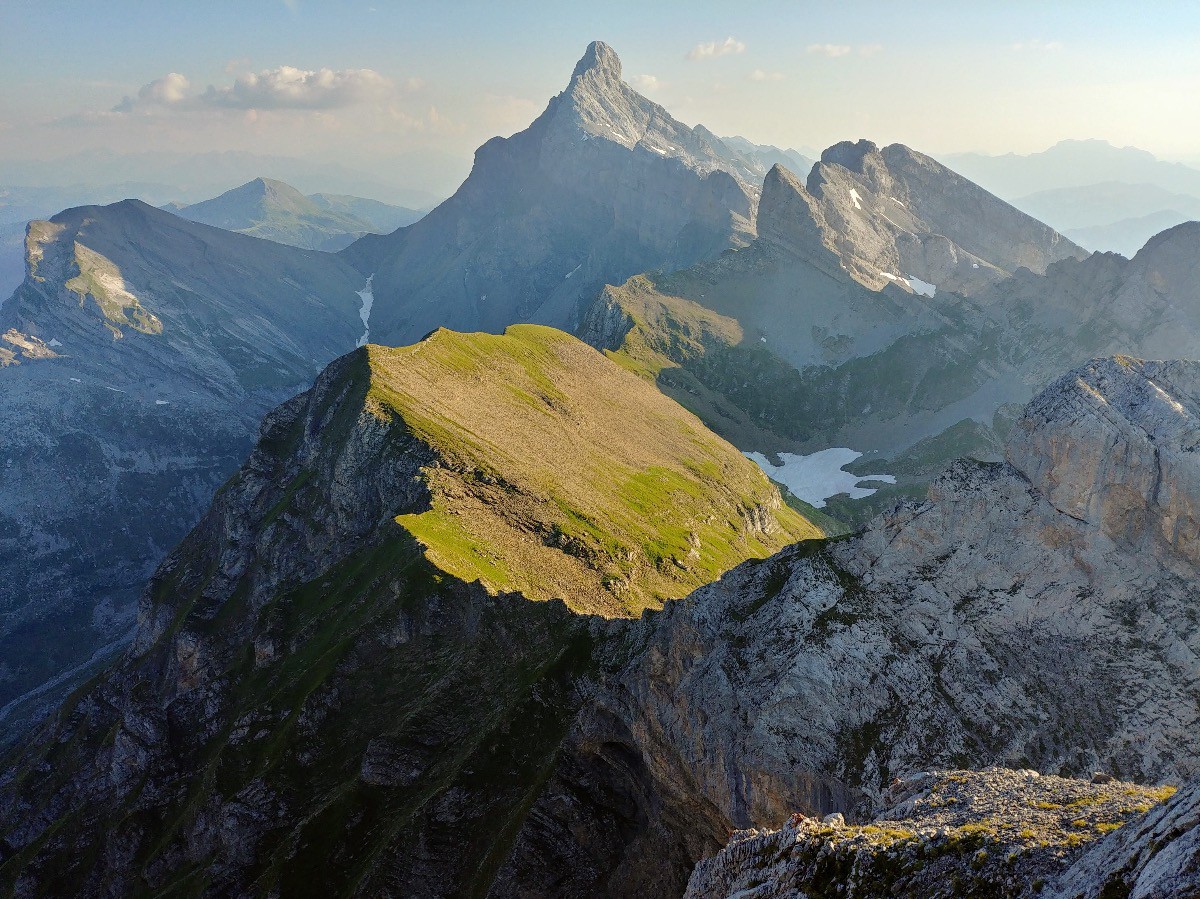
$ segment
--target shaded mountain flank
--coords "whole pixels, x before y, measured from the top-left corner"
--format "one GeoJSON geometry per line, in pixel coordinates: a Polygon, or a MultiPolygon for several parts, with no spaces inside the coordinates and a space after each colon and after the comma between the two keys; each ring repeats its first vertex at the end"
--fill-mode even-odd
{"type": "Polygon", "coordinates": [[[36,692],[104,647],[124,642],[132,625],[137,593],[166,551],[195,524],[217,488],[245,457],[263,413],[306,386],[326,363],[352,348],[361,331],[358,273],[332,256],[282,246],[187,221],[134,200],[106,207],[81,207],[28,226],[26,280],[0,311],[0,424],[7,438],[0,460],[0,560],[0,732],[16,733],[25,713],[56,698],[36,692]],[[8,704],[31,690],[30,703],[20,709],[8,704]]]}

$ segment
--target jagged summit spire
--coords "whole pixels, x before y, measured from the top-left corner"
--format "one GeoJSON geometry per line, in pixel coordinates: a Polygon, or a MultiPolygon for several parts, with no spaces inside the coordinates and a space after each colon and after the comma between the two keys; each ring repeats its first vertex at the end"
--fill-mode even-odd
{"type": "Polygon", "coordinates": [[[575,67],[572,77],[574,79],[592,72],[603,78],[621,80],[621,62],[615,51],[608,45],[601,41],[593,41],[587,48],[584,54],[575,67]]]}

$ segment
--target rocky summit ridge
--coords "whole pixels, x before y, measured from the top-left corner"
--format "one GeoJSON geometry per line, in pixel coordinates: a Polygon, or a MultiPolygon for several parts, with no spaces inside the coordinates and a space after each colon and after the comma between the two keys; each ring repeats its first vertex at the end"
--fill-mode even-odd
{"type": "Polygon", "coordinates": [[[388,236],[365,236],[342,253],[365,274],[374,274],[373,338],[391,345],[409,344],[439,325],[462,331],[499,331],[513,322],[535,322],[571,330],[578,321],[581,306],[604,286],[645,270],[686,266],[746,242],[752,234],[760,173],[703,128],[689,128],[621,81],[619,58],[606,44],[590,44],[565,87],[528,128],[507,138],[495,137],[478,148],[471,173],[457,192],[417,223],[388,236]]]}
{"type": "Polygon", "coordinates": [[[1087,254],[1071,241],[928,157],[898,143],[879,149],[872,141],[843,142],[826,149],[803,183],[782,169],[771,173],[769,186],[794,193],[792,216],[776,215],[788,202],[765,191],[760,214],[760,233],[815,254],[821,247],[836,254],[841,266],[862,284],[877,290],[892,282],[919,293],[940,289],[970,295],[1022,268],[1043,274],[1049,264],[1067,258],[1083,259],[1087,254]]]}

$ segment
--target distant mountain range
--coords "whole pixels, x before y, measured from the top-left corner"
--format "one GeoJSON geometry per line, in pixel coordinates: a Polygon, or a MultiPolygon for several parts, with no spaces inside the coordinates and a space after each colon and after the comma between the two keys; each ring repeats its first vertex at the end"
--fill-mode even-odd
{"type": "Polygon", "coordinates": [[[1081,187],[1063,188],[1036,193],[1016,200],[1015,205],[1046,221],[1052,221],[1068,235],[1088,249],[1098,251],[1116,251],[1131,258],[1155,234],[1187,221],[1200,220],[1200,197],[1174,193],[1153,184],[1134,184],[1111,181],[1081,187]]]}
{"type": "Polygon", "coordinates": [[[76,184],[60,187],[0,187],[0,300],[7,298],[24,278],[25,228],[28,221],[46,218],[63,209],[112,203],[133,197],[193,220],[295,246],[313,249],[339,250],[366,233],[386,233],[411,223],[422,216],[422,211],[346,194],[318,193],[307,197],[286,183],[275,179],[257,178],[216,198],[187,203],[179,200],[189,192],[177,185],[136,181],[91,186],[76,184]]]}
{"type": "Polygon", "coordinates": [[[419,211],[353,196],[318,193],[308,197],[282,181],[260,177],[212,199],[190,205],[171,205],[168,210],[187,219],[297,247],[330,251],[342,249],[366,233],[387,233],[417,221],[423,215],[419,211]]]}
{"type": "Polygon", "coordinates": [[[941,157],[943,162],[990,191],[1004,197],[1018,197],[1055,189],[1087,186],[1114,181],[1130,184],[1151,184],[1172,192],[1193,196],[1200,195],[1200,170],[1182,164],[1162,161],[1149,152],[1133,147],[1118,148],[1102,140],[1065,140],[1044,151],[1026,155],[1010,154],[994,156],[972,153],[947,154],[941,157]]]}
{"type": "MultiPolygon", "coordinates": [[[[426,186],[415,188],[393,183],[387,177],[365,172],[337,163],[324,163],[292,157],[235,151],[197,153],[158,151],[132,153],[92,150],[63,157],[5,161],[3,179],[6,184],[93,188],[116,184],[147,183],[171,186],[173,192],[157,200],[137,192],[123,196],[137,196],[157,206],[174,199],[194,203],[267,172],[305,192],[327,191],[375,198],[388,203],[414,208],[426,208],[444,198],[461,180],[469,162],[464,159],[421,157],[422,167],[440,171],[426,186]]],[[[403,170],[404,157],[396,157],[391,163],[403,170]]]]}
{"type": "Polygon", "coordinates": [[[763,145],[754,143],[744,137],[735,136],[721,138],[722,142],[731,149],[751,159],[766,171],[778,164],[784,166],[794,172],[803,175],[809,171],[820,154],[811,152],[804,153],[793,148],[781,149],[772,145],[763,145]]]}
{"type": "Polygon", "coordinates": [[[1054,226],[1089,250],[1119,252],[1131,258],[1154,234],[1185,221],[1200,219],[1200,170],[1185,165],[1158,160],[1151,153],[1132,147],[1118,148],[1100,140],[1064,141],[1043,152],[1026,155],[985,156],[980,154],[950,154],[941,158],[948,165],[1032,215],[1054,226]]]}

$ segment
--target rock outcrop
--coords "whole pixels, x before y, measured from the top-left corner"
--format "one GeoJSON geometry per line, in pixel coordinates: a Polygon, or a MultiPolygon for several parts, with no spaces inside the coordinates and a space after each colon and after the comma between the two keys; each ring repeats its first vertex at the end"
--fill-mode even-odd
{"type": "Polygon", "coordinates": [[[343,252],[365,273],[375,273],[374,339],[387,344],[408,344],[436,327],[497,331],[514,322],[536,322],[569,329],[578,323],[581,301],[591,299],[607,283],[617,283],[642,270],[686,267],[751,237],[761,171],[702,128],[688,128],[622,82],[620,60],[608,45],[594,41],[576,66],[567,87],[526,130],[507,138],[493,138],[478,149],[470,176],[457,192],[418,223],[386,237],[366,237],[343,252]]]}
{"type": "MultiPolygon", "coordinates": [[[[1145,814],[1174,790],[1146,788],[1105,777],[1090,781],[1038,775],[1035,771],[991,769],[924,773],[890,787],[888,809],[867,825],[847,825],[837,814],[823,820],[797,815],[776,831],[738,831],[719,855],[700,863],[692,874],[684,899],[731,899],[736,896],[764,899],[835,895],[849,899],[991,897],[1035,897],[1091,846],[1106,847],[1112,842],[1104,836],[1122,828],[1139,829],[1165,812],[1164,808],[1145,814]]],[[[1185,897],[1185,891],[1168,891],[1152,895],[1185,897]]],[[[1079,897],[1099,895],[1094,890],[1080,889],[1079,897]]]]}
{"type": "MultiPolygon", "coordinates": [[[[879,290],[891,281],[921,294],[937,288],[969,295],[1023,267],[1042,274],[1049,264],[1067,258],[1082,259],[1088,254],[1061,235],[930,158],[897,143],[881,150],[865,139],[856,143],[844,142],[827,149],[807,177],[805,186],[791,185],[808,212],[802,232],[787,233],[774,226],[762,232],[776,239],[813,248],[814,242],[835,253],[846,271],[866,286],[879,290]]],[[[787,176],[771,173],[778,180],[787,176]]]]}
{"type": "Polygon", "coordinates": [[[1189,899],[1200,894],[1200,780],[1193,780],[1164,803],[1092,847],[1055,881],[1045,894],[1052,899],[1109,899],[1114,896],[1132,899],[1189,899]]]}
{"type": "Polygon", "coordinates": [[[1200,365],[1184,362],[1147,362],[1123,357],[1095,361],[1055,383],[1029,404],[1010,437],[1008,460],[1061,513],[1089,525],[1113,543],[1187,572],[1200,564],[1200,460],[1196,455],[1200,421],[1200,365]]]}

